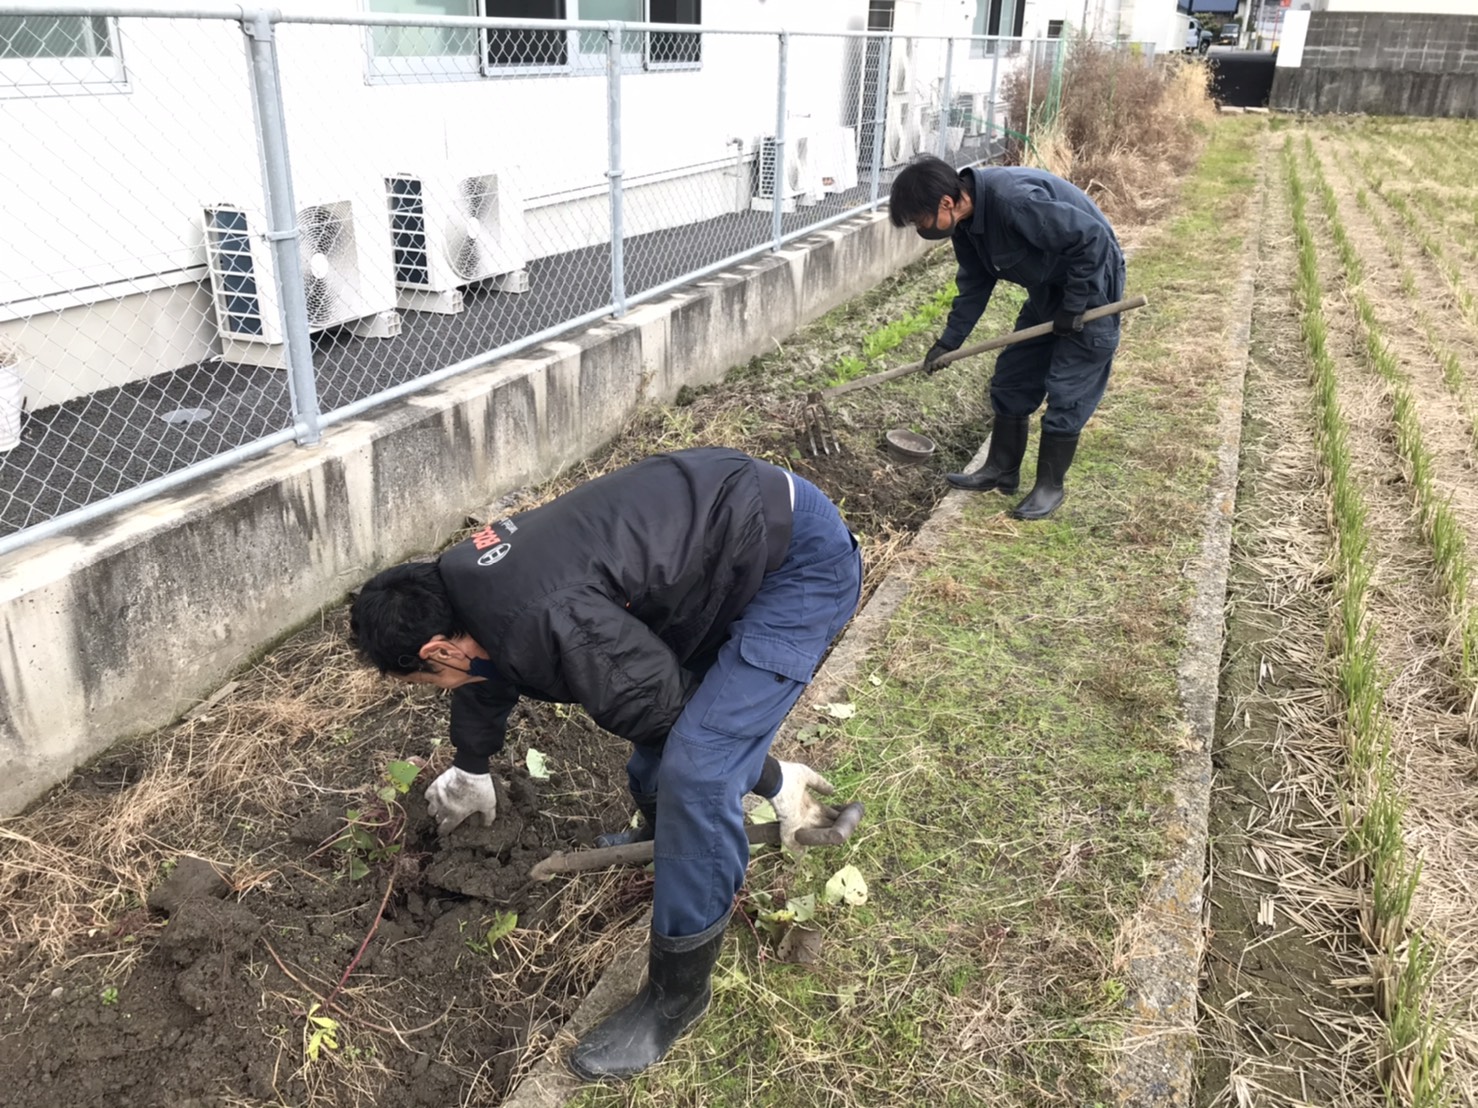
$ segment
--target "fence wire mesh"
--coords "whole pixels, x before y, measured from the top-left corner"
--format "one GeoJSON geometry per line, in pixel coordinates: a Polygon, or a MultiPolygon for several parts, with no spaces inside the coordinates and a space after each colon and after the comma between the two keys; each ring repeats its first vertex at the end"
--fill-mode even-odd
{"type": "Polygon", "coordinates": [[[723,31],[699,27],[696,3],[607,4],[613,14],[666,13],[667,26],[461,20],[345,23],[273,15],[249,27],[230,19],[0,14],[0,183],[12,213],[0,230],[0,550],[138,497],[275,444],[316,439],[318,428],[434,375],[514,352],[727,263],[884,201],[896,169],[925,152],[967,165],[1000,150],[1005,76],[1027,59],[1021,41],[723,31]]]}
{"type": "Polygon", "coordinates": [[[80,17],[0,17],[0,163],[0,191],[7,199],[0,231],[0,535],[78,508],[292,425],[287,383],[280,372],[221,360],[206,261],[203,208],[244,187],[241,202],[261,206],[256,138],[240,28],[227,23],[180,20],[127,20],[80,17]],[[171,59],[183,54],[208,59],[225,79],[204,83],[171,59]]]}

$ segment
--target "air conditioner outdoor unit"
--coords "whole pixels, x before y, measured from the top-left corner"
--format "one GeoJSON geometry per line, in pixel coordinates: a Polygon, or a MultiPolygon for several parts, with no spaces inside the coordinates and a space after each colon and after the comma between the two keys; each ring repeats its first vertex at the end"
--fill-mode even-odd
{"type": "MultiPolygon", "coordinates": [[[[802,134],[788,137],[785,146],[785,178],[782,191],[782,211],[793,212],[798,204],[809,205],[819,202],[823,191],[821,179],[814,166],[811,136],[802,134]]],[[[755,211],[771,211],[774,205],[777,152],[775,136],[767,135],[760,140],[757,147],[758,179],[751,206],[755,211]]]]}
{"type": "Polygon", "coordinates": [[[922,128],[918,111],[905,102],[892,101],[889,105],[884,144],[883,161],[885,165],[898,165],[909,160],[919,150],[922,128]]]}
{"type": "Polygon", "coordinates": [[[815,170],[820,179],[822,192],[828,194],[842,193],[857,187],[859,180],[857,138],[854,128],[846,126],[821,127],[811,138],[810,147],[815,170]]]}
{"type": "Polygon", "coordinates": [[[528,251],[524,207],[508,173],[457,177],[448,173],[430,174],[399,173],[385,178],[395,278],[400,308],[455,314],[463,309],[462,287],[484,280],[500,291],[518,293],[528,292],[528,251]]]}
{"type": "MultiPolygon", "coordinates": [[[[275,258],[266,236],[268,221],[262,209],[239,205],[223,204],[204,209],[205,244],[223,360],[237,364],[286,367],[286,349],[282,330],[275,258]]],[[[310,330],[315,331],[342,324],[359,337],[389,338],[399,334],[400,325],[388,268],[362,264],[352,203],[343,200],[303,207],[297,214],[298,246],[310,330]]]]}
{"type": "Polygon", "coordinates": [[[987,134],[987,106],[988,94],[976,92],[963,92],[955,95],[950,123],[952,128],[961,128],[965,137],[974,137],[987,134]]]}
{"type": "Polygon", "coordinates": [[[893,41],[890,61],[891,79],[890,89],[893,95],[908,95],[912,90],[913,68],[913,39],[902,40],[896,39],[893,41]]]}

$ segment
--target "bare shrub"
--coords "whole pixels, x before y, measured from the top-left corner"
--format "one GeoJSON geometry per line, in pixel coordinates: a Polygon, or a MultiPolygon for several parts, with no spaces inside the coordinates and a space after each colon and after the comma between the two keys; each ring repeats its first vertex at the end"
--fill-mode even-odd
{"type": "Polygon", "coordinates": [[[1010,108],[1010,129],[1030,136],[1016,153],[1023,164],[1033,164],[1070,180],[1088,192],[1110,217],[1140,221],[1153,215],[1167,200],[1175,180],[1194,162],[1215,109],[1209,90],[1210,74],[1204,62],[1176,56],[1149,61],[1140,53],[1079,40],[1068,45],[1058,88],[1053,88],[1054,61],[1046,60],[1016,70],[1002,83],[1010,108]]]}

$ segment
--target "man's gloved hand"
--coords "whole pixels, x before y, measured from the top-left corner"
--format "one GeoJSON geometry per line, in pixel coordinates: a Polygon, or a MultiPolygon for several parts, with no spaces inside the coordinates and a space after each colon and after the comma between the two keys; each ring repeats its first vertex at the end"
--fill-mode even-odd
{"type": "Polygon", "coordinates": [[[437,821],[439,835],[446,836],[471,815],[482,814],[484,825],[490,825],[496,817],[497,795],[490,774],[474,774],[452,766],[437,777],[425,792],[429,812],[437,821]]]}
{"type": "Polygon", "coordinates": [[[816,799],[812,792],[828,796],[835,792],[833,785],[808,765],[781,760],[779,764],[782,771],[782,782],[779,792],[770,800],[780,825],[782,843],[798,856],[803,855],[806,848],[796,841],[796,833],[805,828],[826,827],[835,822],[838,813],[835,808],[816,799]]]}
{"type": "Polygon", "coordinates": [[[926,373],[931,375],[945,367],[938,364],[940,359],[956,350],[956,346],[948,345],[942,341],[936,341],[931,347],[923,359],[923,368],[926,373]]]}
{"type": "Polygon", "coordinates": [[[1053,334],[1057,336],[1065,336],[1081,332],[1083,328],[1083,313],[1064,310],[1056,311],[1053,321],[1053,334]]]}

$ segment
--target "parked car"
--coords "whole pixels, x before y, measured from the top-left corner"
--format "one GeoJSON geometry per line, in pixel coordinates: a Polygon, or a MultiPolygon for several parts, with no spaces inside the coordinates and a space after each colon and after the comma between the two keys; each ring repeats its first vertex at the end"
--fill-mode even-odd
{"type": "Polygon", "coordinates": [[[1236,21],[1230,21],[1223,24],[1218,33],[1215,41],[1216,45],[1223,45],[1235,47],[1239,45],[1241,30],[1241,23],[1236,21]]]}
{"type": "Polygon", "coordinates": [[[1204,54],[1208,51],[1214,37],[1209,28],[1204,27],[1198,19],[1189,17],[1184,47],[1185,52],[1204,54]]]}

